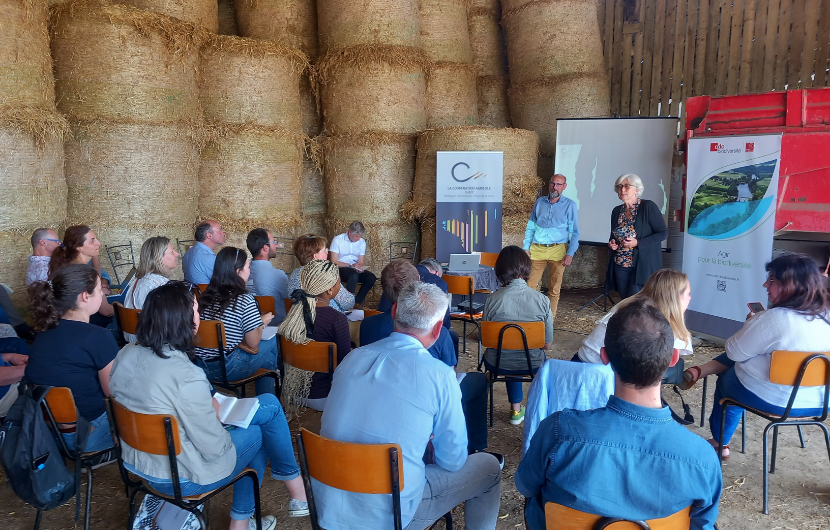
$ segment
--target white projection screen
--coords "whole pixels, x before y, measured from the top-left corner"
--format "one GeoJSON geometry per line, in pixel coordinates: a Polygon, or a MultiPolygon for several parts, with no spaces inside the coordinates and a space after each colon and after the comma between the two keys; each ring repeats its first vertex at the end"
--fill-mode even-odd
{"type": "Polygon", "coordinates": [[[677,132],[678,118],[604,118],[600,119],[557,119],[555,171],[566,176],[568,185],[563,195],[577,202],[579,213],[580,242],[607,244],[610,232],[610,220],[612,209],[621,203],[613,189],[614,180],[622,174],[635,173],[642,179],[645,188],[642,198],[653,200],[667,217],[672,158],[677,132]]]}

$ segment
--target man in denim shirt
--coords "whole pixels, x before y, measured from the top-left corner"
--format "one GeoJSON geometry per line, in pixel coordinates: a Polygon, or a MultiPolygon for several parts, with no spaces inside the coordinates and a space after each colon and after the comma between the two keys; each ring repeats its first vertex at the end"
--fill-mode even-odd
{"type": "Polygon", "coordinates": [[[673,421],[668,408],[661,405],[660,386],[663,373],[678,360],[678,350],[672,349],[673,335],[669,322],[649,300],[637,300],[622,308],[610,319],[601,358],[605,364],[610,363],[615,373],[615,392],[604,408],[586,411],[565,410],[558,412],[541,422],[515,475],[516,487],[528,500],[525,514],[530,530],[545,530],[544,503],[553,502],[590,514],[636,520],[664,518],[691,506],[691,529],[713,529],[718,515],[718,505],[722,490],[722,474],[716,454],[707,442],[673,421]]]}

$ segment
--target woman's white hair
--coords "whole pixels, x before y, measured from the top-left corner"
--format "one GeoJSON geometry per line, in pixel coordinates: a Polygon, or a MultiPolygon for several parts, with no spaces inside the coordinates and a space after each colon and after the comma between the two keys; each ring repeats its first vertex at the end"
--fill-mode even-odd
{"type": "Polygon", "coordinates": [[[626,181],[635,188],[637,197],[640,198],[644,191],[644,187],[643,183],[641,179],[638,175],[634,174],[624,174],[619,176],[616,180],[614,184],[615,191],[617,186],[626,181]]]}
{"type": "Polygon", "coordinates": [[[437,322],[443,321],[448,305],[448,298],[437,286],[421,282],[414,282],[403,289],[399,295],[397,302],[397,308],[395,316],[395,324],[397,329],[420,335],[428,333],[437,322]]]}

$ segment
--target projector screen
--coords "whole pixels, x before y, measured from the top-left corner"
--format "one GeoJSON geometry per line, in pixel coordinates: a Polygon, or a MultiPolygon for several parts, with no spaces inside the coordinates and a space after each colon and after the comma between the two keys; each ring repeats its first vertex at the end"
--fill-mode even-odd
{"type": "Polygon", "coordinates": [[[577,202],[579,214],[580,241],[604,244],[608,243],[610,231],[610,218],[613,208],[622,203],[613,189],[614,182],[621,174],[630,173],[638,175],[642,180],[645,188],[642,198],[654,201],[666,218],[670,189],[672,156],[677,133],[678,120],[674,118],[618,118],[614,119],[557,119],[555,172],[566,176],[568,185],[563,195],[577,202]]]}

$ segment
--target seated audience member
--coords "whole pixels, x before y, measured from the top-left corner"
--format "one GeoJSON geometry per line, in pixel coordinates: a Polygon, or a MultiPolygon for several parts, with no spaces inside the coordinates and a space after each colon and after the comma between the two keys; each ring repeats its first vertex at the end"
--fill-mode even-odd
{"type": "MultiPolygon", "coordinates": [[[[278,354],[276,337],[261,341],[264,326],[268,325],[274,316],[271,312],[261,315],[254,296],[248,292],[245,286],[250,273],[250,265],[247,254],[244,250],[233,247],[225,247],[218,253],[210,282],[199,298],[199,312],[202,320],[219,320],[224,324],[226,338],[225,363],[229,382],[251,376],[261,368],[276,369],[278,354]]],[[[222,381],[221,361],[217,350],[196,348],[195,352],[210,381],[222,381]]],[[[275,389],[273,378],[264,377],[255,381],[256,395],[274,393],[275,389]]]]}
{"type": "MultiPolygon", "coordinates": [[[[219,403],[211,396],[211,387],[203,371],[194,364],[194,336],[200,322],[192,289],[183,282],[172,282],[154,290],[147,296],[142,317],[138,325],[136,342],[129,344],[119,352],[113,365],[110,385],[113,398],[131,411],[146,414],[170,414],[178,419],[183,450],[177,457],[182,496],[202,494],[228,483],[248,466],[255,470],[261,486],[269,459],[272,478],[284,482],[290,494],[289,516],[307,516],[308,511],[304,489],[293,450],[290,432],[280,403],[272,393],[259,396],[259,406],[248,428],[224,429],[218,418],[219,403]]],[[[152,455],[122,444],[123,458],[126,468],[148,481],[153,488],[169,495],[173,495],[172,478],[167,455],[152,455]]],[[[253,485],[248,478],[234,484],[230,529],[252,529],[256,527],[253,485]]],[[[263,516],[262,529],[273,530],[277,524],[274,516],[263,516]]]]}
{"type": "Polygon", "coordinates": [[[275,309],[274,318],[269,325],[275,326],[283,321],[286,314],[283,300],[289,296],[287,276],[284,271],[275,268],[270,260],[276,257],[277,243],[273,238],[271,233],[261,228],[256,228],[249,233],[246,240],[246,245],[253,257],[250,268],[251,269],[249,283],[253,283],[253,293],[258,296],[272,296],[275,300],[275,309]]]}
{"type": "Polygon", "coordinates": [[[26,274],[26,284],[29,285],[37,281],[46,281],[48,278],[50,260],[54,250],[60,247],[61,241],[57,234],[54,230],[46,228],[39,228],[32,233],[31,241],[33,252],[29,259],[26,274]]]}
{"type": "MultiPolygon", "coordinates": [[[[532,262],[526,252],[519,247],[511,245],[501,250],[495,265],[495,272],[502,288],[488,296],[483,309],[483,320],[498,322],[527,322],[542,321],[545,325],[545,342],[544,349],[530,349],[531,365],[534,374],[544,362],[546,358],[545,350],[550,349],[553,336],[553,322],[549,300],[546,296],[528,286],[527,281],[532,269],[532,262]]],[[[499,367],[499,373],[505,375],[529,375],[525,350],[502,350],[499,367]]],[[[522,382],[508,381],[506,385],[511,408],[510,423],[516,425],[522,424],[525,414],[525,407],[521,405],[523,398],[522,382]]],[[[488,371],[495,371],[497,349],[487,348],[484,354],[484,363],[488,371]]]]}
{"type": "MultiPolygon", "coordinates": [[[[341,287],[337,266],[326,260],[313,260],[304,266],[300,280],[300,288],[292,292],[292,306],[285,319],[278,329],[279,334],[295,344],[307,344],[312,341],[323,342],[334,342],[337,346],[337,361],[338,365],[352,349],[348,321],[345,315],[331,308],[330,303],[341,287]]],[[[323,411],[331,386],[332,374],[304,372],[297,370],[292,370],[286,373],[287,382],[285,386],[288,389],[294,388],[293,378],[304,377],[306,383],[310,377],[310,384],[299,384],[301,394],[292,396],[289,389],[289,399],[293,400],[290,410],[296,405],[308,406],[318,411],[323,411]],[[301,395],[307,389],[308,395],[301,395]]]]}
{"type": "MultiPolygon", "coordinates": [[[[425,258],[416,267],[419,273],[420,281],[438,286],[444,293],[448,293],[448,286],[445,280],[443,280],[443,270],[439,262],[434,258],[425,258]]],[[[458,336],[451,328],[449,306],[447,312],[444,318],[444,326],[449,330],[454,342],[456,353],[458,352],[458,336]]],[[[378,307],[378,311],[388,311],[392,304],[385,295],[382,295],[378,307]]]]}
{"type": "Polygon", "coordinates": [[[619,309],[607,324],[608,333],[601,354],[604,363],[610,363],[615,375],[615,391],[604,408],[584,411],[564,410],[553,414],[541,422],[515,475],[516,488],[528,499],[525,511],[528,529],[545,530],[545,502],[555,502],[580,511],[602,516],[636,520],[663,518],[691,506],[691,529],[714,529],[722,487],[722,474],[718,460],[705,441],[673,421],[669,408],[661,405],[661,380],[667,368],[678,360],[680,354],[673,347],[673,330],[658,308],[649,299],[641,298],[619,309]],[[655,483],[672,485],[657,492],[655,483]]]}
{"type": "MultiPolygon", "coordinates": [[[[169,238],[162,236],[155,236],[145,241],[141,247],[140,256],[135,278],[131,281],[127,288],[124,299],[124,307],[134,309],[142,309],[146,296],[154,289],[170,281],[170,275],[175,269],[177,265],[179,254],[173,247],[169,238]]],[[[124,337],[129,342],[135,341],[135,336],[125,332],[124,337]]]]}
{"type": "MultiPolygon", "coordinates": [[[[794,387],[770,382],[769,373],[772,352],[776,350],[815,352],[826,352],[830,343],[830,294],[825,280],[816,264],[808,256],[793,253],[780,256],[766,265],[768,277],[764,285],[768,292],[769,310],[757,313],[750,313],[742,329],[726,341],[724,354],[702,365],[689,368],[684,375],[687,382],[683,387],[690,388],[702,377],[719,373],[709,424],[712,436],[709,442],[717,449],[722,414],[721,399],[730,398],[771,414],[782,415],[787,405],[794,387]]],[[[805,416],[820,415],[824,398],[823,386],[799,388],[791,412],[792,416],[805,416]]],[[[728,444],[740,421],[742,409],[734,406],[727,409],[723,440],[726,445],[722,454],[725,458],[729,456],[728,444]]]]}
{"type": "Polygon", "coordinates": [[[225,233],[217,221],[207,220],[197,226],[194,236],[196,243],[186,251],[182,258],[182,266],[185,280],[196,285],[208,284],[213,274],[214,265],[216,260],[215,249],[225,243],[225,233]]]}
{"type": "MultiPolygon", "coordinates": [[[[32,314],[39,332],[33,344],[25,372],[26,379],[34,384],[67,387],[71,390],[80,415],[90,422],[92,429],[84,451],[92,452],[113,447],[104,401],[110,395],[109,382],[112,362],[118,352],[118,346],[112,333],[106,329],[90,324],[90,317],[98,311],[103,297],[100,277],[95,269],[85,264],[71,264],[57,269],[48,282],[36,282],[29,287],[32,314]]],[[[70,447],[74,444],[75,432],[62,435],[70,447]]]]}
{"type": "Polygon", "coordinates": [[[340,277],[349,291],[355,294],[355,309],[363,309],[365,298],[376,282],[376,276],[365,268],[364,261],[366,251],[365,228],[361,222],[355,221],[350,224],[346,233],[335,236],[331,243],[330,254],[330,260],[339,267],[340,277]],[[355,293],[358,283],[362,283],[359,291],[355,293]]]}
{"type": "MultiPolygon", "coordinates": [[[[362,322],[360,328],[360,344],[364,346],[374,343],[391,335],[394,330],[394,315],[399,293],[410,284],[420,281],[417,269],[406,260],[394,260],[385,266],[380,277],[384,295],[393,305],[386,311],[379,314],[367,317],[362,322]]],[[[461,375],[462,404],[467,427],[468,439],[468,451],[472,453],[484,450],[487,446],[487,380],[485,374],[478,372],[469,372],[461,375]]],[[[447,329],[442,327],[439,338],[428,350],[432,356],[453,368],[457,367],[457,357],[447,329]]]]}
{"type": "MultiPolygon", "coordinates": [[[[305,234],[295,239],[293,246],[293,252],[301,265],[294,269],[289,276],[288,283],[288,291],[289,295],[300,288],[300,277],[304,266],[313,260],[328,260],[328,251],[325,238],[311,234],[305,234]]],[[[355,299],[354,295],[344,288],[340,288],[335,298],[330,301],[330,307],[342,313],[352,310],[355,303],[355,299]]]]}
{"type": "Polygon", "coordinates": [[[35,332],[23,319],[15,307],[5,289],[0,285],[0,323],[7,324],[13,328],[14,332],[14,336],[29,342],[33,341],[35,337],[35,332]]]}
{"type": "Polygon", "coordinates": [[[28,360],[29,348],[25,341],[17,337],[0,338],[0,352],[5,352],[0,354],[0,417],[5,417],[19,394],[16,391],[17,385],[23,377],[28,360]]]}
{"type": "MultiPolygon", "coordinates": [[[[448,304],[446,297],[437,286],[416,282],[403,289],[397,300],[394,332],[388,337],[368,346],[357,348],[336,368],[329,401],[322,416],[320,435],[333,439],[353,443],[396,443],[401,445],[404,485],[401,495],[402,526],[410,530],[426,528],[460,503],[465,502],[465,527],[470,530],[495,529],[500,504],[501,476],[499,459],[488,453],[467,454],[467,436],[461,402],[461,393],[454,371],[445,364],[431,356],[427,350],[440,336],[443,316],[448,304]],[[425,464],[424,457],[431,440],[431,464],[425,464]]],[[[358,529],[390,527],[393,520],[390,496],[352,493],[334,489],[312,479],[321,527],[329,528],[358,529]]]]}
{"type": "Polygon", "coordinates": [[[49,265],[49,275],[50,279],[60,268],[70,264],[86,264],[94,268],[101,278],[103,296],[100,300],[101,306],[90,318],[90,323],[102,327],[106,327],[111,323],[114,312],[111,304],[107,301],[106,297],[109,293],[109,276],[100,269],[99,256],[101,244],[96,235],[88,226],[79,225],[67,228],[64,234],[63,244],[58,248],[54,250],[49,265]]]}

